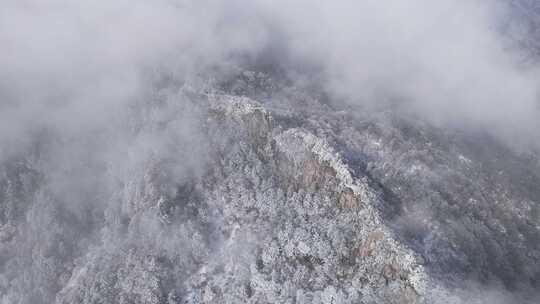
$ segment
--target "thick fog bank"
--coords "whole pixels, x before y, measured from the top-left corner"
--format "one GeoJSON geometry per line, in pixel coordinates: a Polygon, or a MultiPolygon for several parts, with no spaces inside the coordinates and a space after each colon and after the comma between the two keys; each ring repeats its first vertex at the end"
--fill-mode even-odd
{"type": "Polygon", "coordinates": [[[148,86],[147,74],[151,71],[168,71],[181,80],[219,66],[222,71],[242,63],[237,59],[248,57],[282,66],[293,78],[303,71],[317,71],[317,75],[301,75],[303,79],[311,77],[337,99],[372,107],[387,104],[406,109],[434,122],[482,128],[504,138],[527,144],[539,141],[538,68],[525,59],[526,54],[515,39],[526,40],[523,22],[511,21],[513,14],[506,2],[498,1],[340,1],[336,2],[286,1],[135,1],[8,1],[4,2],[0,18],[0,42],[3,47],[0,59],[0,92],[2,99],[1,139],[23,141],[24,133],[41,124],[79,130],[109,123],[115,113],[140,96],[140,90],[148,86]]]}

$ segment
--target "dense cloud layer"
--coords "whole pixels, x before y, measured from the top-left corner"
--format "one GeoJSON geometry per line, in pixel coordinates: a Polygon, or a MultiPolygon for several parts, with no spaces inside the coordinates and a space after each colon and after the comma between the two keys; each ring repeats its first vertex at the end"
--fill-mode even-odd
{"type": "Polygon", "coordinates": [[[112,113],[139,96],[148,79],[144,77],[149,71],[168,70],[184,77],[217,65],[225,68],[230,64],[240,64],[234,58],[272,56],[273,62],[296,70],[308,65],[321,73],[324,87],[330,92],[352,103],[375,106],[388,103],[396,103],[432,120],[460,125],[478,125],[506,137],[518,136],[526,143],[537,140],[539,114],[537,98],[537,68],[523,64],[523,55],[500,30],[509,15],[500,1],[348,1],[315,3],[308,1],[165,1],[34,1],[7,1],[3,6],[0,21],[0,42],[2,46],[0,85],[2,100],[2,139],[17,137],[35,124],[45,123],[78,129],[110,121],[112,113]]]}

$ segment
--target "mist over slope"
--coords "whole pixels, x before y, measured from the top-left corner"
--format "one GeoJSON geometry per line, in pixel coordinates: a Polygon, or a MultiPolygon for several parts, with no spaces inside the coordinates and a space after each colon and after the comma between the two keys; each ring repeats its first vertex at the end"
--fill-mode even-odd
{"type": "Polygon", "coordinates": [[[369,0],[314,3],[302,0],[288,1],[183,1],[179,0],[127,1],[6,0],[0,13],[0,266],[0,303],[537,303],[540,286],[540,108],[538,97],[538,11],[535,1],[373,1],[369,0]]]}

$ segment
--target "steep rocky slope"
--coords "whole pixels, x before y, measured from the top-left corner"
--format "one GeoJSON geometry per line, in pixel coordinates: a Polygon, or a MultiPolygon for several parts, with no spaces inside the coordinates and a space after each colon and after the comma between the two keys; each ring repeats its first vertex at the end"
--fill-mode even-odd
{"type": "MultiPolygon", "coordinates": [[[[168,148],[119,167],[105,162],[89,173],[85,163],[69,168],[101,180],[87,180],[72,192],[86,198],[81,203],[78,196],[56,196],[58,179],[40,165],[47,153],[32,152],[14,158],[2,166],[1,186],[2,206],[0,255],[2,303],[498,303],[535,302],[534,290],[540,288],[540,192],[540,169],[537,154],[520,154],[482,134],[474,135],[441,129],[391,112],[363,112],[358,109],[339,110],[294,90],[296,102],[287,107],[271,92],[263,102],[222,93],[194,91],[188,87],[180,90],[178,99],[165,99],[144,109],[130,128],[138,135],[149,129],[171,139],[177,134],[167,132],[179,126],[174,110],[179,100],[189,100],[199,133],[189,141],[168,141],[168,148]]],[[[254,97],[261,83],[250,80],[254,97]]]]}
{"type": "Polygon", "coordinates": [[[191,1],[177,0],[135,1],[6,0],[0,14],[0,304],[144,303],[165,304],[225,303],[426,303],[479,304],[540,303],[540,114],[539,93],[540,7],[538,0],[280,1],[191,1]]]}

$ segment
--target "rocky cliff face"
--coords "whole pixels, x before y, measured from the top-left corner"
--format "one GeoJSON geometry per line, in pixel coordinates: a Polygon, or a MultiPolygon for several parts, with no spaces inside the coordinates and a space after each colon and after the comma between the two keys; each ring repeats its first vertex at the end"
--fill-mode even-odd
{"type": "MultiPolygon", "coordinates": [[[[192,141],[173,141],[177,134],[168,132],[179,125],[174,113],[175,100],[162,100],[145,108],[138,120],[128,126],[132,133],[159,132],[171,146],[164,150],[155,150],[123,166],[104,162],[98,172],[86,171],[86,163],[42,173],[45,152],[27,152],[3,164],[0,186],[2,196],[0,245],[1,267],[0,288],[3,303],[451,303],[534,302],[540,282],[540,192],[540,168],[537,153],[516,153],[483,134],[474,135],[441,129],[388,111],[364,113],[357,109],[337,109],[315,98],[295,92],[296,106],[285,107],[270,95],[261,102],[220,91],[207,92],[184,88],[176,94],[194,106],[190,116],[200,133],[192,141]],[[75,175],[70,169],[90,176],[71,185],[62,179],[75,175]],[[78,185],[84,189],[73,189],[74,196],[59,195],[56,190],[78,185]]],[[[240,88],[252,96],[259,96],[261,84],[252,80],[240,88]]],[[[36,144],[36,151],[46,151],[46,146],[36,144]]],[[[131,143],[126,156],[138,146],[131,143]]]]}

